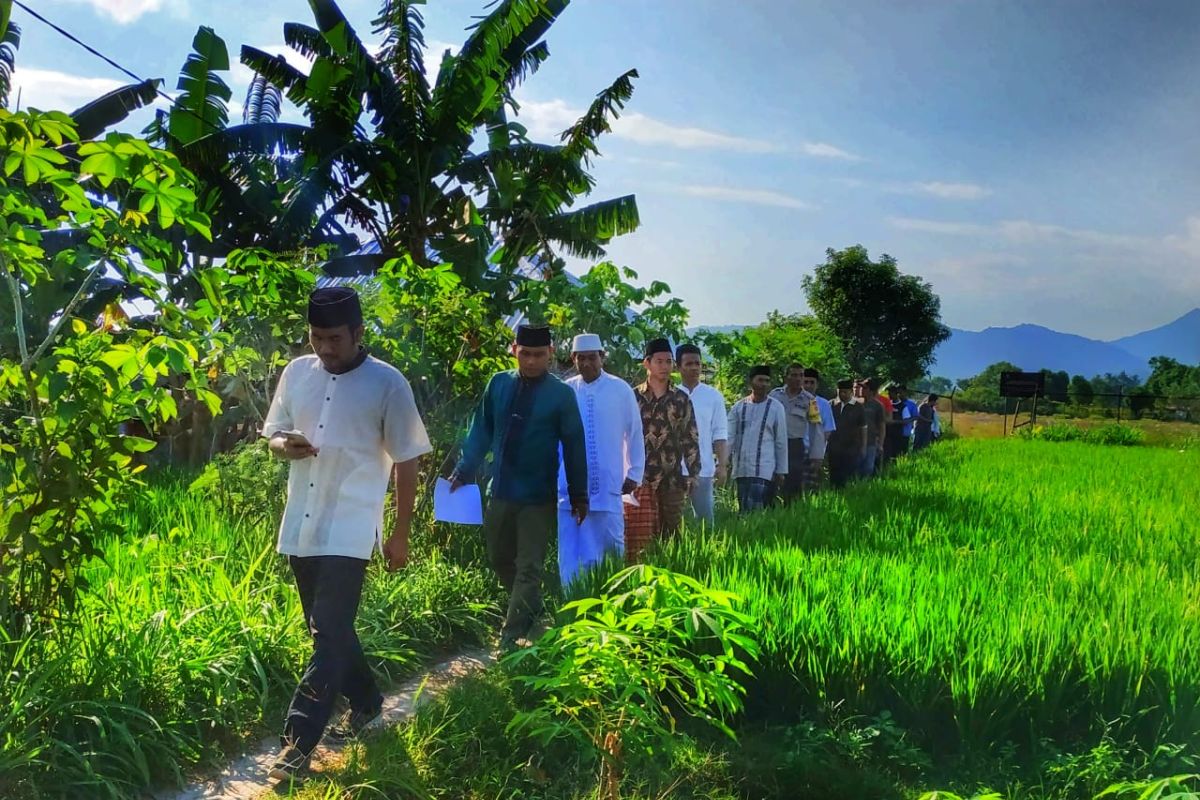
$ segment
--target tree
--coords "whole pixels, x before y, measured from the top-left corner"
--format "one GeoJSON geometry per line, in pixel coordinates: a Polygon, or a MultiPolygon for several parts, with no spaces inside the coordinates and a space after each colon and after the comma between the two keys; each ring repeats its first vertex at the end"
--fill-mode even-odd
{"type": "Polygon", "coordinates": [[[1069,395],[1071,402],[1083,406],[1090,406],[1093,401],[1095,392],[1090,381],[1081,375],[1075,375],[1071,377],[1069,388],[1069,395]]]}
{"type": "Polygon", "coordinates": [[[185,160],[199,174],[225,165],[231,154],[248,151],[285,153],[290,171],[279,212],[262,245],[277,249],[306,238],[309,230],[324,238],[354,227],[367,231],[380,245],[380,253],[356,257],[338,270],[370,271],[396,255],[409,254],[418,264],[449,263],[474,288],[490,288],[501,303],[509,298],[510,278],[521,260],[538,253],[549,268],[561,267],[558,251],[590,257],[603,255],[603,243],[638,227],[637,207],[632,195],[573,209],[575,201],[595,185],[587,170],[601,137],[631,95],[636,71],[626,72],[599,94],[580,120],[564,132],[559,146],[530,143],[522,126],[507,119],[507,110],[520,110],[511,92],[550,55],[542,38],[565,8],[568,0],[502,0],[480,19],[457,54],[444,53],[436,81],[431,85],[425,72],[423,22],[416,0],[384,0],[374,30],[386,38],[379,54],[371,54],[333,0],[309,0],[317,27],[291,23],[284,26],[285,41],[314,63],[307,75],[277,57],[243,46],[241,60],[274,85],[310,119],[307,127],[267,123],[231,127],[196,142],[198,163],[185,160]],[[471,151],[478,133],[486,133],[486,152],[471,151]]]}
{"type": "Polygon", "coordinates": [[[772,365],[776,370],[779,378],[788,364],[795,362],[819,370],[825,386],[850,374],[839,338],[813,315],[786,315],[773,310],[764,323],[732,333],[711,333],[704,331],[697,337],[716,364],[715,385],[730,398],[744,394],[749,369],[756,364],[772,365]]]}
{"type": "Polygon", "coordinates": [[[876,262],[871,261],[866,248],[856,245],[842,250],[827,249],[826,263],[816,266],[813,274],[804,278],[803,285],[814,313],[827,329],[839,331],[844,340],[846,360],[856,375],[885,377],[900,381],[912,381],[925,374],[932,363],[934,347],[949,337],[950,331],[940,320],[940,301],[930,285],[916,276],[901,275],[894,258],[885,254],[876,262]]]}
{"type": "Polygon", "coordinates": [[[1150,359],[1151,374],[1145,385],[1150,392],[1170,398],[1193,396],[1200,396],[1200,366],[1189,366],[1167,356],[1158,356],[1150,359]]]}
{"type": "Polygon", "coordinates": [[[681,300],[670,296],[670,286],[657,280],[646,287],[636,286],[637,272],[606,261],[593,267],[579,279],[561,272],[547,280],[527,280],[522,283],[515,297],[515,305],[525,317],[552,326],[559,364],[567,364],[570,359],[569,348],[573,335],[582,332],[596,333],[604,344],[608,355],[606,369],[613,374],[640,381],[641,364],[645,341],[662,336],[680,341],[689,315],[681,300]]]}
{"type": "Polygon", "coordinates": [[[959,380],[960,391],[956,396],[956,401],[962,408],[999,413],[1005,410],[1005,400],[1000,393],[1001,372],[1021,371],[1019,367],[1011,362],[1002,361],[991,364],[975,377],[959,380]]]}
{"type": "Polygon", "coordinates": [[[176,401],[162,381],[181,375],[199,397],[219,403],[196,366],[197,348],[174,332],[183,314],[178,308],[159,331],[122,324],[115,306],[107,308],[100,322],[83,310],[93,285],[112,272],[156,302],[163,303],[162,267],[173,258],[172,234],[179,228],[204,235],[209,218],[195,209],[191,178],[174,157],[131,137],[111,133],[101,142],[80,142],[73,119],[60,112],[9,112],[0,108],[0,193],[5,199],[0,220],[0,299],[10,309],[15,344],[0,352],[0,408],[13,413],[0,419],[0,564],[0,623],[59,601],[69,606],[84,560],[97,554],[99,538],[118,527],[111,517],[138,470],[133,456],[154,447],[152,442],[122,430],[133,419],[148,427],[177,413],[176,401]],[[27,326],[26,306],[37,299],[41,286],[62,284],[65,275],[79,286],[56,316],[27,326]],[[71,243],[54,251],[45,247],[48,238],[71,243]]]}
{"type": "Polygon", "coordinates": [[[1055,402],[1068,402],[1070,375],[1065,371],[1053,371],[1046,369],[1041,369],[1045,382],[1045,397],[1055,402]]]}

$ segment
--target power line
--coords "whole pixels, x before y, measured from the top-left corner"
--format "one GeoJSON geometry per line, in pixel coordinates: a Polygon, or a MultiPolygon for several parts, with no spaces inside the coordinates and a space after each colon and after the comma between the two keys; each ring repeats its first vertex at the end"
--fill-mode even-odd
{"type": "MultiPolygon", "coordinates": [[[[35,11],[20,0],[13,0],[14,4],[73,43],[81,47],[140,84],[144,84],[149,82],[82,40],[70,32],[35,11]]],[[[215,131],[221,130],[216,124],[196,113],[190,109],[180,105],[178,100],[161,90],[155,82],[153,85],[155,93],[170,103],[172,107],[180,110],[194,117],[210,127],[215,131]]]]}

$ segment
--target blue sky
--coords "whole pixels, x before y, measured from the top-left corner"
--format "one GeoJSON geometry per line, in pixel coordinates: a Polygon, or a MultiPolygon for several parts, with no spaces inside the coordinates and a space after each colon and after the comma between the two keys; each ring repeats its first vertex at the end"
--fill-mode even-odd
{"type": "MultiPolygon", "coordinates": [[[[800,3],[771,0],[576,0],[548,35],[552,58],[521,90],[522,120],[536,137],[548,141],[577,117],[596,92],[632,66],[642,74],[627,113],[604,143],[596,198],[636,192],[644,227],[610,245],[612,259],[671,285],[699,324],[753,323],[772,310],[805,311],[800,279],[832,248],[857,243],[898,258],[902,270],[925,277],[940,295],[946,323],[968,329],[1030,322],[1099,338],[1113,338],[1167,322],[1200,304],[1200,3],[1178,0],[1137,3],[1084,0],[800,3]]],[[[242,43],[282,53],[282,23],[312,20],[306,2],[289,0],[33,0],[33,6],[140,75],[166,77],[171,90],[197,25],[212,25],[235,52],[242,43]]],[[[72,108],[124,81],[121,75],[16,9],[13,16],[25,30],[16,73],[24,105],[72,108]]],[[[425,8],[428,40],[436,49],[457,43],[484,0],[431,0],[425,8]]],[[[342,6],[368,42],[377,0],[346,0],[342,6]]],[[[240,98],[250,73],[236,67],[229,81],[240,98]]]]}

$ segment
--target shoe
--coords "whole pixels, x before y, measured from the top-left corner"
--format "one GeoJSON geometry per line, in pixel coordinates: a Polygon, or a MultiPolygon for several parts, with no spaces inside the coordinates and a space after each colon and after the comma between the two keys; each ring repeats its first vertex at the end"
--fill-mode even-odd
{"type": "Polygon", "coordinates": [[[335,741],[343,741],[357,738],[370,724],[381,716],[383,706],[378,706],[368,711],[357,711],[349,708],[337,723],[327,731],[326,736],[335,741]]]}
{"type": "Polygon", "coordinates": [[[289,746],[284,748],[276,759],[269,773],[269,778],[281,782],[294,780],[297,776],[305,770],[311,757],[311,753],[306,753],[294,746],[289,746]]]}

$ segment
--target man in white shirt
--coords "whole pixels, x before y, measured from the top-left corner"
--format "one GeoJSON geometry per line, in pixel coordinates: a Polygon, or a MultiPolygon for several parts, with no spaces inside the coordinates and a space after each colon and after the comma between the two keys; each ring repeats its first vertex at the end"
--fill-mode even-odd
{"type": "Polygon", "coordinates": [[[803,384],[804,390],[813,396],[819,415],[819,421],[809,422],[808,449],[807,458],[805,462],[804,489],[809,492],[819,491],[822,484],[822,468],[824,463],[829,435],[837,429],[830,401],[817,393],[819,380],[819,371],[814,368],[805,368],[803,384]]]}
{"type": "Polygon", "coordinates": [[[584,430],[587,465],[588,515],[579,523],[573,513],[565,469],[560,466],[558,497],[558,539],[560,576],[564,589],[582,572],[601,562],[608,553],[624,555],[624,512],[622,495],[632,494],[642,482],[645,463],[645,445],[639,407],[631,386],[603,370],[605,354],[598,334],[583,333],[575,337],[572,346],[572,359],[579,374],[565,381],[575,391],[584,430]]]}
{"type": "Polygon", "coordinates": [[[699,437],[701,469],[698,476],[690,476],[695,479],[691,494],[691,503],[696,517],[710,525],[714,524],[714,487],[724,486],[728,470],[728,432],[727,411],[723,395],[714,388],[701,382],[702,363],[700,348],[693,344],[683,344],[676,349],[676,363],[681,376],[680,389],[690,396],[695,414],[699,437]]]}
{"type": "Polygon", "coordinates": [[[282,749],[270,777],[286,781],[302,770],[323,735],[339,693],[347,698],[350,710],[330,735],[342,738],[355,736],[380,713],[383,700],[353,628],[367,566],[380,538],[389,477],[395,477],[395,517],[392,530],[381,546],[389,571],[405,567],[420,457],[432,449],[408,382],[397,369],[368,355],[361,345],[364,328],[359,298],[352,288],[330,286],[311,293],[308,310],[309,336],[314,353],[294,359],[282,372],[262,432],[275,456],[290,460],[287,501],[276,548],[290,559],[314,650],[291,702],[281,739],[282,749]]]}
{"type": "Polygon", "coordinates": [[[744,514],[772,506],[777,489],[782,486],[789,469],[788,427],[783,405],[770,395],[770,366],[759,366],[752,369],[749,378],[751,394],[734,405],[729,414],[730,450],[733,463],[733,476],[736,481],[740,514],[744,514]]]}

